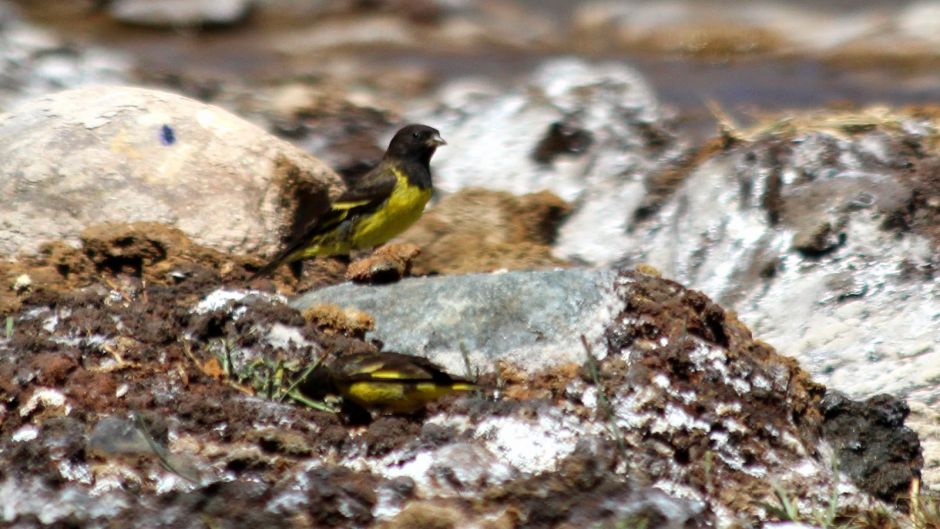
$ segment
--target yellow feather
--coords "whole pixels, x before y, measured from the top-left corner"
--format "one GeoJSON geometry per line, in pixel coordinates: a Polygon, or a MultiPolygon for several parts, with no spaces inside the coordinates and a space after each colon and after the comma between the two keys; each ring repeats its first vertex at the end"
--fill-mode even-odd
{"type": "Polygon", "coordinates": [[[375,372],[379,370],[385,366],[385,362],[380,361],[361,365],[355,367],[354,373],[360,373],[367,374],[375,372]]]}
{"type": "Polygon", "coordinates": [[[359,201],[341,202],[336,202],[331,204],[331,209],[338,210],[345,210],[349,209],[366,204],[369,200],[363,200],[359,201]]]}
{"type": "Polygon", "coordinates": [[[350,383],[342,392],[343,396],[366,408],[379,408],[395,413],[410,413],[424,407],[430,402],[458,391],[465,391],[477,389],[475,385],[467,383],[441,384],[429,381],[416,383],[412,382],[397,383],[393,381],[376,381],[358,381],[350,383]]]}
{"type": "MultiPolygon", "coordinates": [[[[403,232],[420,218],[432,193],[431,188],[423,189],[410,183],[406,175],[398,169],[393,169],[397,182],[388,199],[373,213],[356,220],[353,225],[343,230],[335,229],[314,239],[314,244],[300,250],[288,258],[289,261],[317,256],[347,255],[351,250],[366,249],[381,245],[403,232]]],[[[334,209],[347,210],[360,203],[355,202],[345,202],[332,205],[334,209]]]]}
{"type": "Polygon", "coordinates": [[[357,223],[350,239],[356,249],[374,247],[386,242],[404,231],[420,218],[431,195],[431,189],[422,189],[415,185],[410,184],[406,175],[399,170],[394,169],[397,180],[396,186],[384,205],[376,212],[357,223]]]}
{"type": "Polygon", "coordinates": [[[369,374],[376,379],[389,379],[396,380],[394,379],[412,378],[412,375],[404,373],[400,371],[390,370],[382,370],[378,371],[374,371],[369,374]]]}

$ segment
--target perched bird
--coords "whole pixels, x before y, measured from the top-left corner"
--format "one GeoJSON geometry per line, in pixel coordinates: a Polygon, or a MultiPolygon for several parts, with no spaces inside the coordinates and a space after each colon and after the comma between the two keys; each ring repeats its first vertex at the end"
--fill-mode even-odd
{"type": "Polygon", "coordinates": [[[380,163],[365,175],[332,205],[330,210],[309,225],[274,258],[256,273],[255,277],[269,274],[282,264],[318,256],[348,255],[351,251],[379,246],[406,230],[421,216],[432,192],[432,181],[429,162],[437,147],[446,144],[438,130],[425,125],[411,124],[400,129],[393,137],[380,163]]]}
{"type": "Polygon", "coordinates": [[[478,386],[467,380],[449,375],[440,368],[425,358],[392,352],[376,353],[354,353],[341,356],[332,364],[316,369],[300,388],[310,396],[337,395],[343,398],[344,404],[349,403],[367,410],[399,414],[408,414],[421,410],[431,401],[456,392],[476,390],[478,386]]]}

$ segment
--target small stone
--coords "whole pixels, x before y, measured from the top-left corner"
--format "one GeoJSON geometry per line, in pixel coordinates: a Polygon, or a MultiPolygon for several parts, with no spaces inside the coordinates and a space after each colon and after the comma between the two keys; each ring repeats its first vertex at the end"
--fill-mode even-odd
{"type": "Polygon", "coordinates": [[[410,272],[413,260],[422,252],[416,244],[389,244],[382,247],[366,258],[355,261],[349,265],[346,274],[346,279],[357,283],[391,283],[407,276],[410,272]]]}
{"type": "Polygon", "coordinates": [[[22,292],[28,289],[32,284],[32,280],[29,275],[24,273],[18,276],[15,280],[13,286],[14,291],[18,293],[22,292]]]}
{"type": "Polygon", "coordinates": [[[550,125],[545,135],[536,146],[532,156],[535,161],[545,164],[551,163],[558,155],[579,155],[585,152],[593,143],[593,136],[590,131],[584,129],[563,121],[557,121],[550,125]]]}
{"type": "Polygon", "coordinates": [[[103,457],[118,455],[130,455],[151,454],[153,451],[146,437],[133,421],[119,417],[109,416],[100,420],[94,428],[88,442],[88,450],[103,457]]]}
{"type": "Polygon", "coordinates": [[[345,309],[335,304],[329,303],[324,303],[309,307],[302,312],[303,318],[328,334],[342,334],[350,336],[363,336],[374,328],[375,324],[374,318],[366,312],[353,309],[345,309]]]}
{"type": "Polygon", "coordinates": [[[876,395],[864,401],[856,401],[837,391],[828,391],[819,407],[824,416],[823,435],[836,451],[840,470],[850,476],[858,487],[888,502],[896,501],[908,492],[911,480],[918,477],[924,462],[920,443],[917,434],[903,424],[910,410],[904,401],[886,394],[876,395]]]}
{"type": "Polygon", "coordinates": [[[829,221],[818,225],[797,231],[793,236],[792,247],[807,257],[818,257],[827,254],[845,243],[846,237],[845,233],[837,231],[829,221]]]}
{"type": "Polygon", "coordinates": [[[149,0],[116,0],[110,3],[109,12],[112,17],[121,22],[136,25],[161,28],[231,25],[243,20],[247,17],[253,4],[253,0],[163,0],[156,2],[149,0]]]}
{"type": "Polygon", "coordinates": [[[291,456],[305,456],[311,454],[312,450],[306,438],[300,433],[288,430],[284,430],[273,428],[265,428],[265,429],[253,431],[249,436],[249,440],[258,443],[262,450],[269,452],[285,454],[291,456]]]}
{"type": "Polygon", "coordinates": [[[638,273],[659,278],[663,276],[660,271],[651,265],[646,263],[640,263],[634,268],[638,273]]]}

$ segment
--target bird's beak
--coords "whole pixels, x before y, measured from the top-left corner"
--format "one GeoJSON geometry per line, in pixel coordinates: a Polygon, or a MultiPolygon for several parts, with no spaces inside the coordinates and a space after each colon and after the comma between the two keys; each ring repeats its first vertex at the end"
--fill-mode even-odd
{"type": "Polygon", "coordinates": [[[440,146],[448,144],[440,135],[439,133],[435,133],[432,137],[428,139],[429,146],[435,147],[440,146]]]}

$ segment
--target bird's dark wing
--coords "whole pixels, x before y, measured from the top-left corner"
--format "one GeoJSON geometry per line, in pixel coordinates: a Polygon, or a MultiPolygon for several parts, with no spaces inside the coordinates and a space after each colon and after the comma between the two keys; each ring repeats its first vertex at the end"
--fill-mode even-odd
{"type": "Polygon", "coordinates": [[[337,204],[365,202],[370,202],[379,198],[383,200],[391,194],[397,182],[392,163],[384,159],[380,164],[365,174],[351,182],[347,182],[347,191],[337,200],[337,204]]]}
{"type": "Polygon", "coordinates": [[[391,352],[384,353],[359,353],[342,357],[337,362],[333,370],[351,382],[361,381],[384,382],[434,382],[440,384],[450,384],[456,382],[464,382],[463,380],[449,375],[426,358],[391,352]]]}
{"type": "Polygon", "coordinates": [[[335,202],[331,204],[331,209],[309,223],[273,258],[253,275],[252,279],[269,274],[286,261],[295,253],[307,246],[316,237],[337,228],[343,221],[373,212],[390,196],[396,184],[397,180],[392,166],[384,161],[378,166],[357,180],[355,188],[349,189],[335,202]]]}

